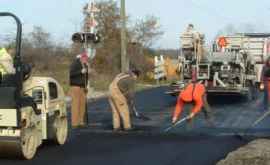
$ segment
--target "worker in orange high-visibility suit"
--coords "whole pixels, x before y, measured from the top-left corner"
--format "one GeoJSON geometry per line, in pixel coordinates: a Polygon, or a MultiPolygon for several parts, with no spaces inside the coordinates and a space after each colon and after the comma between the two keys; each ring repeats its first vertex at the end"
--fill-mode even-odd
{"type": "Polygon", "coordinates": [[[175,109],[173,116],[172,121],[173,124],[177,122],[179,118],[181,113],[182,113],[183,109],[185,103],[193,103],[195,104],[191,111],[190,115],[188,117],[189,121],[190,120],[197,114],[201,111],[204,106],[204,111],[206,119],[210,119],[211,116],[210,115],[211,111],[207,101],[206,91],[204,85],[196,82],[193,82],[189,84],[180,92],[175,109]]]}

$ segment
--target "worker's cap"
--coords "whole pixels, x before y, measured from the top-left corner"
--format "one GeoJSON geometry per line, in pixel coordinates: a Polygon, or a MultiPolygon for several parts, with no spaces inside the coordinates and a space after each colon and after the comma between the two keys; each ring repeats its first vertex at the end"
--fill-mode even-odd
{"type": "Polygon", "coordinates": [[[133,69],[130,71],[138,77],[141,75],[141,71],[137,69],[133,69]]]}

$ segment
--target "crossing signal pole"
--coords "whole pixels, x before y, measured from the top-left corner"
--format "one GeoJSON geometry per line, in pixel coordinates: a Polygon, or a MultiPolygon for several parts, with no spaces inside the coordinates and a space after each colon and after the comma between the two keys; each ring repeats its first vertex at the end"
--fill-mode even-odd
{"type": "Polygon", "coordinates": [[[126,27],[126,13],[125,4],[125,0],[121,0],[121,14],[120,12],[121,18],[121,71],[124,72],[128,71],[129,69],[129,57],[127,55],[127,36],[126,32],[127,34],[126,27]]]}

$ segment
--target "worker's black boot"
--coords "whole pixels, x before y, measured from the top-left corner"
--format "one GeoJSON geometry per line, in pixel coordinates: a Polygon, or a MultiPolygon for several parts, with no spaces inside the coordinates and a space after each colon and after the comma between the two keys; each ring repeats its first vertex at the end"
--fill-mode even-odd
{"type": "Polygon", "coordinates": [[[121,128],[114,128],[112,132],[115,133],[119,133],[123,132],[121,128]]]}
{"type": "Polygon", "coordinates": [[[87,124],[83,123],[78,126],[80,129],[87,128],[87,124]]]}

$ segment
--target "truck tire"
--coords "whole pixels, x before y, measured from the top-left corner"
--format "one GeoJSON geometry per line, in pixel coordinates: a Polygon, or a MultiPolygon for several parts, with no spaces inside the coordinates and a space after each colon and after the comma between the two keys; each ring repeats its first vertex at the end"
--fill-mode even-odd
{"type": "Polygon", "coordinates": [[[68,121],[67,117],[56,117],[54,121],[54,136],[53,140],[56,144],[61,145],[65,144],[66,140],[67,140],[68,132],[68,121]]]}
{"type": "Polygon", "coordinates": [[[22,158],[28,160],[32,159],[35,155],[37,150],[38,145],[38,141],[36,133],[34,129],[26,128],[22,130],[21,140],[20,144],[21,156],[22,158]]]}

